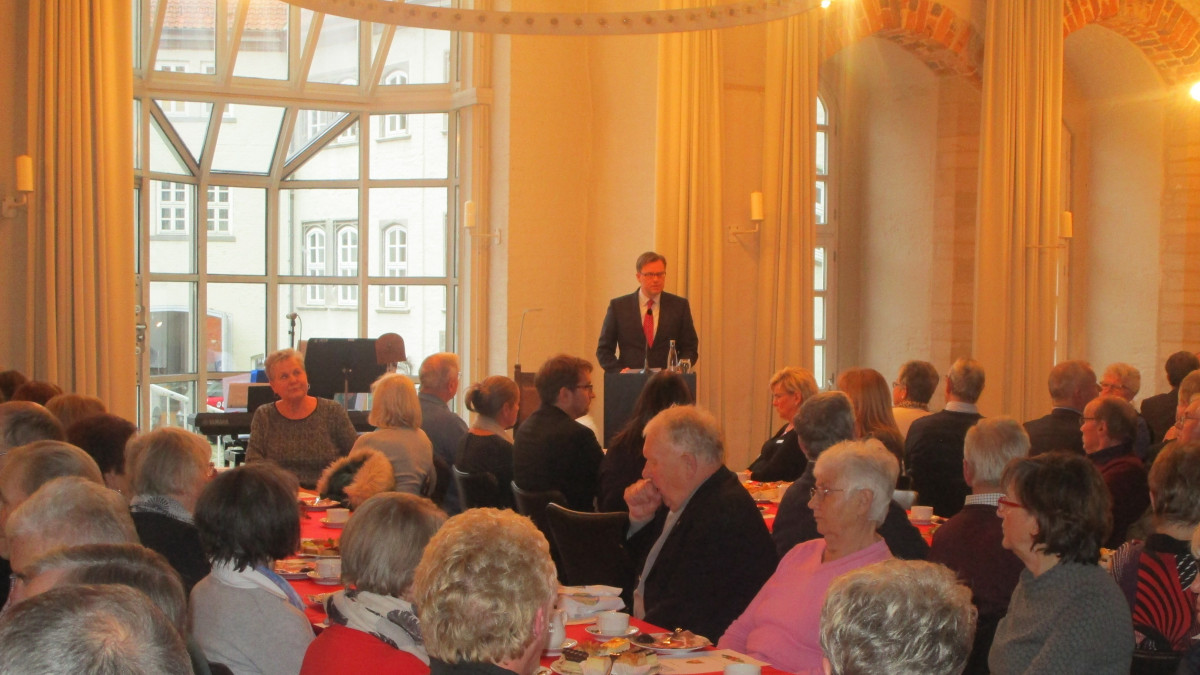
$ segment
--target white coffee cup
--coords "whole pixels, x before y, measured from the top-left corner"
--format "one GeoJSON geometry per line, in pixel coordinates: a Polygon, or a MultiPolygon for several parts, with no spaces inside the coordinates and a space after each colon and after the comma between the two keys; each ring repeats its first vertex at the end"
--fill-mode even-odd
{"type": "Polygon", "coordinates": [[[326,511],[327,522],[332,523],[346,523],[350,516],[350,510],[343,508],[331,508],[326,511]]]}
{"type": "Polygon", "coordinates": [[[547,650],[560,650],[566,639],[565,624],[565,611],[561,610],[557,610],[551,613],[551,619],[549,629],[549,636],[547,646],[547,650]]]}
{"type": "Polygon", "coordinates": [[[759,665],[751,663],[731,663],[724,666],[724,675],[760,675],[762,669],[759,665]]]}
{"type": "Polygon", "coordinates": [[[601,634],[612,636],[623,635],[628,631],[630,614],[613,611],[604,611],[597,614],[596,627],[601,634]]]}
{"type": "Polygon", "coordinates": [[[917,522],[929,522],[932,520],[933,512],[933,507],[929,506],[923,506],[913,505],[910,514],[910,519],[917,522]]]}
{"type": "Polygon", "coordinates": [[[318,559],[316,563],[316,571],[319,577],[325,579],[340,578],[341,574],[342,562],[340,558],[334,558],[330,559],[318,559]]]}

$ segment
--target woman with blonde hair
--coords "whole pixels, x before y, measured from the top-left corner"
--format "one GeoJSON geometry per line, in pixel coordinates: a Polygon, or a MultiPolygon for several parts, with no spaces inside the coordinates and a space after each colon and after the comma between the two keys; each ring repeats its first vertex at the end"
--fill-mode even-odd
{"type": "Polygon", "coordinates": [[[880,441],[897,459],[901,467],[901,475],[904,475],[904,439],[900,432],[892,411],[891,391],[887,381],[878,371],[866,368],[852,368],[842,373],[837,380],[837,388],[848,396],[853,404],[856,422],[856,436],[861,439],[874,438],[880,441]]]}
{"type": "Polygon", "coordinates": [[[491,376],[470,386],[466,393],[466,408],[478,415],[469,430],[460,443],[456,453],[454,466],[461,471],[471,473],[491,473],[497,481],[493,502],[479,505],[513,509],[514,502],[511,487],[513,476],[513,444],[508,430],[516,424],[519,409],[520,391],[514,380],[503,376],[491,376]]]}
{"type": "Polygon", "coordinates": [[[807,459],[800,447],[793,421],[803,402],[818,393],[818,386],[811,372],[801,367],[785,367],[774,374],[770,381],[773,406],[784,423],[776,433],[763,444],[760,455],[748,468],[752,479],[758,481],[794,481],[802,475],[807,465],[807,459]]]}
{"type": "Polygon", "coordinates": [[[407,376],[396,373],[383,375],[371,385],[372,407],[368,420],[377,430],[358,437],[351,454],[366,449],[378,451],[390,461],[394,473],[395,491],[420,495],[429,495],[436,481],[432,442],[421,428],[422,414],[415,386],[407,376]]]}

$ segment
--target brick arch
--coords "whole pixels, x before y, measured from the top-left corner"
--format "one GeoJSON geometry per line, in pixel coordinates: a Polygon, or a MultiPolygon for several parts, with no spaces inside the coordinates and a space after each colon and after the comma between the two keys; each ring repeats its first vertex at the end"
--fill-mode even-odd
{"type": "Polygon", "coordinates": [[[1176,0],[1064,0],[1064,36],[1091,23],[1096,23],[1124,36],[1140,49],[1168,85],[1194,80],[1200,77],[1200,19],[1176,0]]]}
{"type": "Polygon", "coordinates": [[[819,55],[821,63],[845,47],[869,36],[876,35],[894,42],[913,54],[937,74],[957,74],[979,83],[983,51],[981,37],[971,25],[968,18],[959,16],[950,8],[937,2],[901,0],[862,0],[852,3],[840,3],[822,16],[822,39],[819,55]]]}

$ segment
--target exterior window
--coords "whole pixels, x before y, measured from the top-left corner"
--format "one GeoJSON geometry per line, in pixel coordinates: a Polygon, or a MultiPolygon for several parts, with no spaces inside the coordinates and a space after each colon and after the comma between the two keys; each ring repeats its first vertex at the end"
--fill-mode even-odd
{"type": "Polygon", "coordinates": [[[212,234],[227,235],[231,234],[230,224],[231,220],[230,213],[231,209],[230,194],[230,188],[225,186],[208,186],[207,231],[212,234]]]}
{"type": "Polygon", "coordinates": [[[187,184],[174,182],[161,182],[159,196],[159,214],[157,230],[157,234],[174,235],[187,234],[188,230],[187,224],[188,200],[189,189],[187,184]]]}
{"type": "MultiPolygon", "coordinates": [[[[174,100],[162,100],[160,105],[164,113],[168,115],[183,115],[187,114],[187,102],[174,100]]],[[[183,63],[171,62],[161,62],[156,65],[156,70],[164,72],[173,72],[182,73],[187,72],[187,65],[183,63]]]]}
{"type": "MultiPolygon", "coordinates": [[[[326,274],[326,234],[320,227],[312,227],[305,233],[305,276],[322,276],[326,274]]],[[[325,301],[325,285],[306,285],[306,302],[310,305],[323,305],[325,301]]]]}
{"type": "Polygon", "coordinates": [[[830,182],[830,138],[832,134],[828,110],[822,98],[818,97],[816,101],[815,174],[816,172],[814,219],[816,226],[816,239],[813,258],[814,270],[814,295],[813,300],[814,318],[814,375],[820,387],[828,385],[832,370],[829,365],[836,362],[833,352],[836,343],[834,335],[835,324],[832,282],[835,277],[831,270],[836,257],[835,251],[836,239],[833,223],[829,188],[830,182]]]}
{"type": "MultiPolygon", "coordinates": [[[[355,226],[347,226],[339,229],[337,233],[338,249],[338,255],[337,276],[344,277],[356,277],[358,264],[358,233],[355,226]]],[[[348,305],[356,305],[358,300],[358,286],[338,286],[338,298],[339,304],[348,305]]]]}
{"type": "MultiPolygon", "coordinates": [[[[384,254],[385,252],[384,268],[385,276],[392,277],[406,277],[408,266],[408,232],[402,226],[392,226],[385,231],[384,254]]],[[[385,287],[384,306],[391,308],[401,308],[408,306],[407,287],[402,285],[389,285],[385,287]]]]}
{"type": "MultiPolygon", "coordinates": [[[[381,137],[389,138],[409,136],[408,123],[408,116],[404,114],[388,114],[383,117],[381,133],[381,137]]],[[[403,71],[398,70],[390,73],[385,77],[384,85],[402,85],[408,83],[408,75],[403,71]]]]}

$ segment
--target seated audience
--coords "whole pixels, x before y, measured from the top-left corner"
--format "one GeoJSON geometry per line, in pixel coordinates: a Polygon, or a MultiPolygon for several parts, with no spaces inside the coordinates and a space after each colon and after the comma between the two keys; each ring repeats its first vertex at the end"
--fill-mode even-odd
{"type": "Polygon", "coordinates": [[[888,451],[895,455],[900,466],[900,473],[904,476],[904,438],[900,433],[891,410],[891,400],[886,380],[877,370],[860,368],[852,368],[840,374],[837,380],[837,388],[849,397],[853,405],[856,422],[856,438],[863,439],[874,438],[880,441],[888,451]]]}
{"type": "Polygon", "coordinates": [[[1047,383],[1054,408],[1050,413],[1038,419],[1027,421],[1024,426],[1030,437],[1032,456],[1055,450],[1067,450],[1084,455],[1080,425],[1085,406],[1098,396],[1099,389],[1095,373],[1086,361],[1074,360],[1058,363],[1052,369],[1047,383]]]}
{"type": "Polygon", "coordinates": [[[331,400],[317,398],[308,394],[309,385],[302,357],[296,350],[284,349],[267,356],[264,366],[272,389],[280,398],[273,403],[261,406],[254,412],[246,455],[246,463],[270,461],[295,475],[302,487],[313,488],[324,468],[341,456],[348,454],[358,436],[344,407],[331,400]]]}
{"type": "Polygon", "coordinates": [[[640,572],[633,594],[633,615],[654,625],[680,627],[715,640],[743,610],[774,570],[777,560],[773,544],[762,517],[749,494],[726,465],[722,435],[712,415],[693,406],[678,406],[664,409],[647,424],[644,451],[646,459],[645,478],[626,489],[630,523],[628,546],[640,572]]]}
{"type": "Polygon", "coordinates": [[[409,600],[413,575],[427,543],[446,519],[445,514],[430,500],[410,494],[391,492],[374,495],[358,508],[346,526],[340,542],[342,559],[342,581],[346,586],[325,601],[330,625],[309,645],[300,675],[326,675],[366,673],[427,674],[429,662],[415,610],[409,600]]]}
{"type": "Polygon", "coordinates": [[[892,390],[893,417],[902,436],[906,438],[910,426],[913,421],[930,414],[929,403],[940,381],[940,377],[935,367],[930,362],[913,360],[907,362],[902,366],[892,390]]]}
{"type": "Polygon", "coordinates": [[[744,611],[722,636],[718,646],[744,653],[769,663],[780,670],[797,673],[820,669],[823,655],[819,640],[819,615],[829,584],[837,577],[849,571],[892,557],[877,529],[883,522],[899,471],[898,461],[876,439],[863,441],[846,441],[828,449],[817,458],[814,473],[817,482],[810,492],[810,505],[823,538],[805,542],[792,549],[780,562],[778,568],[744,611]]]}
{"type": "Polygon", "coordinates": [[[64,393],[61,387],[49,382],[34,380],[29,380],[18,386],[9,400],[14,401],[28,401],[45,406],[49,400],[58,395],[64,393]]]}
{"type": "Polygon", "coordinates": [[[467,431],[467,424],[459,415],[450,410],[448,403],[455,398],[459,388],[460,368],[458,356],[451,352],[434,353],[424,360],[419,368],[421,419],[421,428],[431,440],[440,483],[431,498],[447,513],[452,515],[461,511],[460,497],[450,472],[458,447],[467,431]]]}
{"type": "Polygon", "coordinates": [[[793,420],[802,403],[818,393],[818,386],[813,375],[806,369],[798,367],[784,367],[771,378],[772,405],[784,423],[774,435],[763,444],[760,454],[748,468],[751,473],[751,479],[757,481],[795,481],[804,473],[808,461],[799,444],[793,420]]]}
{"type": "Polygon", "coordinates": [[[95,481],[76,476],[55,479],[43,485],[10,514],[4,526],[5,536],[9,544],[11,565],[15,578],[27,577],[26,569],[36,560],[56,549],[87,544],[138,544],[139,540],[126,503],[119,495],[95,481]]]}
{"type": "Polygon", "coordinates": [[[998,675],[1017,673],[1092,673],[1122,675],[1129,673],[1133,650],[1132,627],[1128,606],[1112,577],[1098,565],[1101,544],[1109,527],[1109,496],[1099,471],[1088,460],[1066,450],[1011,461],[1001,476],[1006,495],[998,501],[1004,535],[1003,545],[1017,555],[1026,567],[1014,592],[1006,615],[998,624],[989,658],[990,671],[998,675]]]}
{"type": "Polygon", "coordinates": [[[381,452],[391,463],[394,476],[394,491],[416,495],[430,495],[437,479],[433,461],[433,447],[428,436],[421,430],[422,418],[417,392],[412,380],[401,374],[386,374],[371,384],[372,406],[368,420],[377,430],[358,436],[353,449],[367,448],[381,452]]]}
{"type": "Polygon", "coordinates": [[[191,675],[193,670],[184,642],[167,617],[143,593],[124,586],[106,585],[73,585],[52,589],[14,607],[0,618],[0,671],[9,675],[74,675],[78,673],[112,673],[178,675],[191,675]]]}
{"type": "MultiPolygon", "coordinates": [[[[624,490],[640,479],[646,462],[643,452],[645,426],[653,417],[666,408],[676,405],[691,405],[694,400],[686,381],[678,374],[666,371],[661,371],[650,377],[639,395],[627,424],[611,441],[600,466],[600,487],[599,510],[605,512],[626,511],[627,506],[624,500],[624,490]]],[[[785,480],[782,478],[765,478],[762,480],[785,480]]]]}
{"type": "Polygon", "coordinates": [[[9,401],[17,388],[27,381],[27,376],[16,370],[7,370],[0,373],[0,403],[9,401]]]}
{"type": "Polygon", "coordinates": [[[1197,605],[1196,596],[1191,587],[1197,576],[1197,563],[1191,551],[1191,539],[1200,524],[1200,443],[1188,442],[1174,447],[1161,454],[1151,469],[1149,477],[1154,532],[1144,541],[1131,541],[1124,544],[1113,554],[1110,570],[1124,594],[1132,611],[1134,635],[1138,650],[1158,653],[1187,652],[1200,632],[1196,617],[1197,605]]]}
{"type": "Polygon", "coordinates": [[[1167,429],[1163,436],[1163,443],[1178,439],[1183,423],[1183,414],[1190,404],[1197,393],[1200,393],[1200,369],[1190,373],[1183,378],[1177,390],[1177,404],[1174,414],[1174,424],[1167,429]]]}
{"type": "Polygon", "coordinates": [[[888,673],[908,675],[958,675],[966,664],[975,627],[975,610],[970,601],[970,591],[956,580],[952,572],[939,565],[918,561],[885,560],[844,574],[831,583],[820,617],[820,641],[830,675],[851,675],[871,673],[888,673]]]}
{"type": "Polygon", "coordinates": [[[10,401],[0,404],[0,461],[14,448],[41,440],[61,441],[65,439],[65,431],[56,417],[42,406],[35,403],[23,401],[10,401]]]}
{"type": "Polygon", "coordinates": [[[468,387],[465,398],[467,409],[477,414],[467,434],[463,436],[454,458],[454,466],[463,472],[472,473],[490,473],[496,481],[491,502],[480,505],[502,508],[513,508],[514,504],[511,486],[513,478],[513,447],[509,430],[516,424],[519,410],[520,389],[512,379],[502,376],[491,376],[468,387]]]}
{"type": "Polygon", "coordinates": [[[974,645],[964,673],[987,673],[987,658],[997,623],[1004,616],[1024,565],[1013,553],[1003,547],[1001,522],[997,515],[997,500],[1003,496],[999,481],[1005,467],[1011,460],[1028,455],[1029,438],[1019,422],[1006,416],[982,420],[968,430],[964,447],[964,477],[973,490],[966,498],[964,508],[934,532],[929,553],[929,561],[940,563],[954,571],[971,590],[973,603],[979,612],[974,645]]]}
{"type": "Polygon", "coordinates": [[[293,588],[270,569],[273,560],[290,556],[299,549],[300,532],[297,487],[294,476],[270,464],[248,464],[217,475],[202,492],[196,504],[195,523],[213,570],[193,588],[190,599],[193,634],[209,660],[224,664],[238,674],[299,673],[307,646],[313,639],[313,630],[305,614],[303,602],[293,588]]]}
{"type": "Polygon", "coordinates": [[[1177,415],[1177,406],[1181,403],[1185,404],[1180,395],[1180,387],[1185,378],[1194,371],[1200,370],[1200,359],[1192,352],[1186,350],[1173,353],[1167,360],[1164,366],[1171,391],[1146,398],[1141,405],[1141,412],[1150,428],[1153,444],[1164,440],[1165,435],[1175,422],[1177,415]]]}
{"type": "Polygon", "coordinates": [[[546,538],[525,518],[507,510],[473,509],[449,519],[428,544],[414,577],[412,599],[417,608],[432,675],[466,675],[484,673],[531,675],[537,670],[547,640],[551,613],[557,598],[558,581],[546,538]]]}
{"type": "Polygon", "coordinates": [[[599,468],[603,453],[594,433],[576,420],[587,413],[595,396],[591,379],[592,365],[584,359],[561,354],[549,359],[538,371],[534,381],[542,404],[521,425],[517,431],[514,446],[514,480],[517,486],[526,491],[559,490],[566,498],[568,508],[579,511],[595,511],[594,501],[597,494],[599,468]]]}
{"type": "Polygon", "coordinates": [[[73,424],[67,430],[67,441],[83,450],[95,460],[101,471],[105,484],[111,489],[123,494],[130,494],[130,479],[126,472],[126,444],[137,432],[136,426],[131,422],[121,417],[106,413],[102,413],[88,417],[73,424]]]}
{"type": "Polygon", "coordinates": [[[1125,540],[1126,529],[1140,518],[1150,504],[1146,470],[1132,448],[1133,437],[1136,432],[1136,412],[1132,406],[1119,397],[1099,397],[1087,404],[1081,427],[1085,453],[1099,470],[1111,496],[1111,533],[1103,545],[1109,548],[1119,547],[1125,540]]]}
{"type": "Polygon", "coordinates": [[[64,393],[51,398],[44,406],[59,419],[64,429],[68,429],[76,422],[91,416],[108,412],[102,400],[94,396],[71,393],[64,393]]]}
{"type": "MultiPolygon", "coordinates": [[[[855,439],[854,415],[849,398],[843,392],[822,392],[804,402],[795,419],[799,443],[810,460],[804,474],[783,494],[771,533],[777,550],[781,558],[799,543],[819,538],[819,533],[810,505],[810,491],[815,485],[813,462],[828,448],[838,443],[855,439]]],[[[887,514],[878,531],[895,557],[906,559],[925,559],[929,548],[919,530],[910,522],[904,509],[893,501],[888,504],[887,514]]]]}
{"type": "Polygon", "coordinates": [[[963,448],[966,431],[982,418],[975,404],[982,392],[985,382],[985,371],[978,361],[968,358],[960,358],[954,362],[947,376],[945,391],[946,403],[943,410],[914,421],[910,426],[906,441],[906,465],[911,481],[911,488],[917,492],[919,504],[932,506],[935,514],[945,517],[953,517],[962,507],[966,496],[970,491],[962,476],[963,448]]]}
{"type": "Polygon", "coordinates": [[[196,502],[213,473],[210,461],[212,449],[203,437],[176,427],[161,427],[130,441],[131,453],[137,456],[131,467],[133,497],[130,503],[131,514],[143,545],[163,555],[179,574],[187,592],[210,572],[210,567],[193,520],[196,502]]]}
{"type": "MultiPolygon", "coordinates": [[[[1130,364],[1118,362],[1107,366],[1099,382],[1100,396],[1117,396],[1131,404],[1139,391],[1141,383],[1140,371],[1130,364]]],[[[1147,423],[1142,414],[1137,414],[1137,426],[1133,444],[1134,453],[1141,459],[1146,459],[1148,449],[1151,444],[1151,432],[1147,423]]]]}

